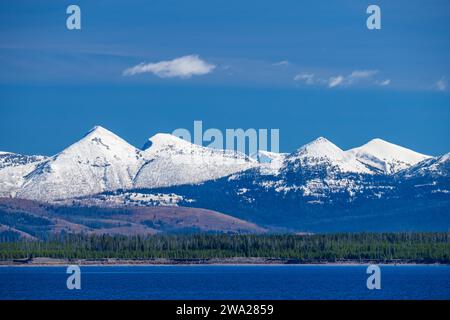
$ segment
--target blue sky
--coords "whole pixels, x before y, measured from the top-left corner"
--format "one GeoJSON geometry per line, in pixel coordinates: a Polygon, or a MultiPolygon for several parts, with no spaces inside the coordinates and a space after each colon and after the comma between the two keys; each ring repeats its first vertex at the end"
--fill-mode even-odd
{"type": "Polygon", "coordinates": [[[0,150],[27,153],[54,154],[77,139],[96,124],[105,126],[139,147],[156,132],[170,132],[177,128],[192,128],[193,120],[203,120],[205,128],[279,128],[281,132],[281,150],[288,152],[319,136],[324,136],[345,149],[363,144],[372,138],[378,137],[432,155],[450,152],[450,1],[247,1],[59,1],[7,1],[0,2],[0,150]],[[372,3],[380,5],[382,12],[382,30],[370,32],[366,27],[366,7],[372,3]],[[66,9],[69,4],[78,4],[82,11],[82,31],[69,31],[66,27],[66,9]],[[124,70],[136,67],[143,72],[124,75],[124,70]]]}

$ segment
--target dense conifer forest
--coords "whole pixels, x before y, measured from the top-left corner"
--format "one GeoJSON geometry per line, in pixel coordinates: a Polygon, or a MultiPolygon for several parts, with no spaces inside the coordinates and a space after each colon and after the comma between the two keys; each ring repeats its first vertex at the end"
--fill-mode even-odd
{"type": "Polygon", "coordinates": [[[116,259],[139,260],[164,258],[171,259],[251,258],[290,259],[300,262],[317,261],[373,260],[380,261],[389,261],[398,260],[422,263],[450,263],[450,235],[446,233],[365,233],[355,234],[348,233],[344,234],[294,235],[227,235],[223,234],[161,235],[144,237],[140,236],[130,237],[101,235],[103,236],[68,235],[60,236],[42,241],[9,241],[0,243],[0,260],[42,257],[68,259],[116,259]]]}

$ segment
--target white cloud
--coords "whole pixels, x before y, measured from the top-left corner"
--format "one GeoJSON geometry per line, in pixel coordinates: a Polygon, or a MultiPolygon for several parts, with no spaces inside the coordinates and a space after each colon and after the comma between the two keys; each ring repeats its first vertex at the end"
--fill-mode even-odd
{"type": "Polygon", "coordinates": [[[387,80],[377,81],[376,80],[376,84],[378,84],[380,86],[386,86],[390,85],[391,81],[390,79],[385,79],[387,80]]]}
{"type": "Polygon", "coordinates": [[[328,79],[328,86],[331,88],[339,86],[349,86],[357,83],[361,81],[370,81],[378,72],[378,70],[355,70],[350,74],[346,76],[339,75],[337,76],[333,76],[328,79]]]}
{"type": "Polygon", "coordinates": [[[328,81],[328,86],[331,88],[338,86],[343,84],[345,79],[343,76],[340,75],[335,77],[330,77],[328,81]]]}
{"type": "Polygon", "coordinates": [[[310,85],[314,84],[315,80],[315,76],[314,74],[304,73],[300,73],[302,74],[297,74],[294,78],[295,81],[302,81],[309,85],[310,85]]]}
{"type": "Polygon", "coordinates": [[[217,67],[201,59],[200,59],[198,55],[188,55],[172,60],[146,64],[142,63],[133,67],[127,69],[122,73],[125,75],[134,75],[142,73],[152,73],[162,78],[172,78],[177,77],[185,79],[189,78],[195,75],[204,75],[213,71],[217,67]]]}
{"type": "Polygon", "coordinates": [[[447,81],[443,78],[442,78],[435,83],[435,88],[439,91],[444,91],[446,90],[448,86],[447,81]]]}
{"type": "Polygon", "coordinates": [[[378,73],[378,70],[355,70],[347,77],[350,79],[365,79],[370,78],[378,73]]]}
{"type": "Polygon", "coordinates": [[[287,60],[282,60],[284,61],[280,61],[272,64],[274,65],[272,66],[289,66],[290,64],[291,63],[287,60]]]}
{"type": "Polygon", "coordinates": [[[317,76],[313,73],[301,73],[297,74],[294,78],[295,81],[301,81],[308,85],[324,85],[330,88],[334,88],[340,86],[350,86],[355,85],[361,82],[365,82],[374,84],[382,86],[386,86],[390,84],[391,80],[389,79],[381,80],[377,80],[373,77],[380,72],[377,70],[353,70],[350,74],[346,75],[337,75],[326,77],[317,76]]]}

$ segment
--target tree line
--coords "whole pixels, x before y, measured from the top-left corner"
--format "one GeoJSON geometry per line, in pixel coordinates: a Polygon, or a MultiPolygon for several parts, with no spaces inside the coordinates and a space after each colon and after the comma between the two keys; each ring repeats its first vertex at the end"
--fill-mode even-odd
{"type": "Polygon", "coordinates": [[[207,234],[174,235],[134,236],[130,237],[103,235],[57,235],[46,240],[36,241],[13,241],[0,243],[0,260],[42,257],[65,259],[156,259],[160,258],[177,259],[246,258],[252,257],[279,259],[293,259],[301,261],[323,260],[328,261],[357,260],[375,260],[379,261],[406,260],[420,262],[431,262],[450,263],[450,235],[446,233],[343,233],[339,234],[293,235],[249,235],[207,234]]]}

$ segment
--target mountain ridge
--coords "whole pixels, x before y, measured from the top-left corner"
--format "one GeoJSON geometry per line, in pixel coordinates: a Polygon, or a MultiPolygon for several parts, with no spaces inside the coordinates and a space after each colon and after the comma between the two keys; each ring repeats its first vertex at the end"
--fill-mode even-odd
{"type": "MultiPolygon", "coordinates": [[[[52,157],[34,158],[27,163],[0,167],[0,178],[4,180],[0,185],[0,195],[36,200],[50,201],[89,196],[109,191],[135,189],[148,189],[190,184],[198,184],[222,178],[250,170],[257,170],[264,175],[277,175],[284,170],[284,174],[311,172],[325,183],[328,178],[338,180],[337,176],[344,174],[369,175],[393,175],[410,168],[425,160],[436,159],[379,139],[374,139],[363,146],[345,151],[340,148],[324,137],[320,137],[301,147],[291,154],[284,154],[259,151],[257,160],[231,150],[222,150],[204,147],[186,141],[170,134],[160,133],[152,136],[142,149],[138,149],[117,135],[100,126],[95,126],[79,140],[52,157]],[[393,163],[394,168],[383,170],[380,165],[386,166],[393,163]],[[395,153],[396,149],[401,151],[396,160],[395,153]]],[[[10,153],[0,154],[0,165],[2,157],[10,153]]],[[[320,188],[325,186],[320,183],[315,187],[320,188]]]]}
{"type": "Polygon", "coordinates": [[[234,151],[214,149],[196,145],[169,134],[157,134],[150,138],[143,149],[138,149],[108,130],[97,125],[78,141],[52,157],[36,158],[11,158],[10,154],[0,154],[0,163],[8,163],[0,171],[0,197],[31,200],[74,208],[103,208],[164,207],[197,208],[227,213],[231,216],[272,231],[297,232],[428,230],[440,230],[450,227],[450,153],[439,157],[429,157],[377,138],[360,147],[345,151],[322,136],[289,154],[282,154],[260,151],[252,158],[234,151]]]}

